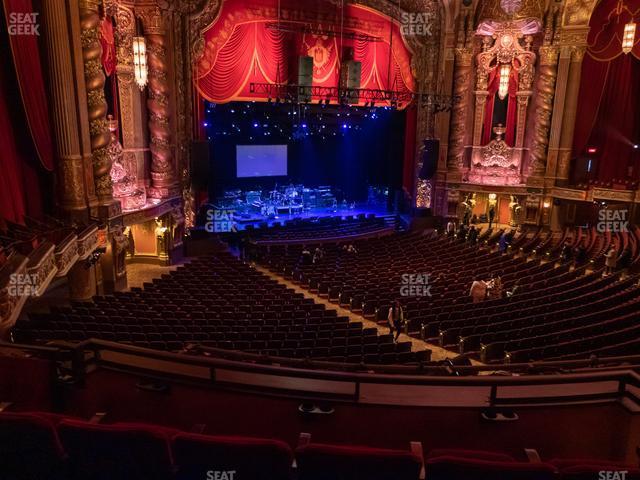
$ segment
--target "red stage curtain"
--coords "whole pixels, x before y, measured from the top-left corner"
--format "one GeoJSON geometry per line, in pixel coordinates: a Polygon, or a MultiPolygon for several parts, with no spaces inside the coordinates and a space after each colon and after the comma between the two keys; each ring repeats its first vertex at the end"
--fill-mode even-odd
{"type": "Polygon", "coordinates": [[[101,23],[101,30],[100,41],[102,49],[102,55],[101,60],[106,75],[110,76],[115,72],[116,64],[116,53],[113,26],[111,17],[105,17],[101,23]]]}
{"type": "MultiPolygon", "coordinates": [[[[10,62],[3,62],[0,71],[0,143],[2,150],[0,157],[0,217],[15,223],[23,223],[24,214],[32,216],[40,216],[42,209],[39,184],[38,171],[39,166],[35,166],[30,162],[31,158],[35,159],[27,129],[20,111],[19,93],[10,68],[10,62]]],[[[8,53],[5,48],[0,51],[8,53]]]]}
{"type": "Polygon", "coordinates": [[[493,116],[495,104],[495,98],[499,88],[499,81],[500,81],[498,68],[496,67],[490,73],[488,83],[488,91],[489,93],[485,107],[485,111],[482,144],[486,145],[491,142],[493,131],[493,116]]]}
{"type": "MultiPolygon", "coordinates": [[[[21,97],[28,124],[40,161],[45,169],[52,171],[54,167],[54,153],[52,135],[50,126],[48,101],[45,88],[38,43],[38,35],[9,35],[10,45],[21,97]]],[[[11,13],[24,14],[35,12],[31,0],[3,0],[5,19],[10,19],[11,13]]]]}
{"type": "Polygon", "coordinates": [[[622,52],[622,37],[625,24],[631,21],[640,22],[640,0],[602,0],[594,12],[590,24],[589,45],[583,64],[582,78],[573,146],[573,157],[583,155],[588,147],[597,148],[599,157],[596,178],[601,181],[636,179],[640,178],[637,165],[640,160],[638,151],[633,149],[633,144],[640,142],[640,116],[637,109],[640,104],[640,93],[637,88],[640,83],[640,35],[636,33],[636,43],[631,53],[627,55],[622,52]],[[629,167],[634,167],[630,178],[629,167]]]}
{"type": "Polygon", "coordinates": [[[515,147],[515,137],[517,125],[517,102],[518,80],[518,69],[512,69],[510,74],[508,94],[509,100],[507,110],[507,117],[505,138],[505,142],[511,147],[515,147]]]}
{"type": "Polygon", "coordinates": [[[301,25],[323,28],[322,19],[333,18],[338,8],[330,2],[306,9],[296,2],[282,6],[281,25],[291,28],[292,32],[284,32],[273,28],[277,20],[277,2],[273,0],[229,0],[224,2],[219,16],[204,34],[205,42],[204,53],[198,61],[195,79],[197,90],[203,98],[218,103],[240,100],[267,100],[267,95],[250,91],[250,83],[298,83],[298,55],[314,57],[313,84],[319,86],[334,87],[338,85],[339,66],[342,55],[341,48],[353,48],[354,60],[362,62],[361,88],[413,91],[415,86],[411,70],[411,54],[401,35],[397,23],[392,25],[386,17],[367,8],[350,4],[345,6],[345,23],[349,31],[363,32],[377,37],[379,41],[354,40],[333,35],[322,36],[299,32],[301,25]]]}

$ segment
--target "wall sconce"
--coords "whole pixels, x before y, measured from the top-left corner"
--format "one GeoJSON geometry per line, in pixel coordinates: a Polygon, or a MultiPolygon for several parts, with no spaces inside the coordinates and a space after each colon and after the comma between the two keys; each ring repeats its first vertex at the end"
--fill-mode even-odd
{"type": "Polygon", "coordinates": [[[498,94],[500,99],[503,100],[507,97],[509,89],[509,83],[511,68],[511,66],[507,64],[503,64],[500,68],[500,74],[499,89],[498,94]]]}
{"type": "Polygon", "coordinates": [[[622,49],[625,54],[629,54],[633,49],[635,41],[636,31],[636,23],[630,22],[625,25],[622,43],[622,49]]]}
{"type": "Polygon", "coordinates": [[[550,202],[546,201],[543,204],[543,208],[547,209],[550,208],[551,205],[550,202]]]}
{"type": "Polygon", "coordinates": [[[148,73],[146,55],[146,45],[144,37],[133,37],[133,57],[135,80],[141,91],[147,85],[148,77],[148,73]]]}

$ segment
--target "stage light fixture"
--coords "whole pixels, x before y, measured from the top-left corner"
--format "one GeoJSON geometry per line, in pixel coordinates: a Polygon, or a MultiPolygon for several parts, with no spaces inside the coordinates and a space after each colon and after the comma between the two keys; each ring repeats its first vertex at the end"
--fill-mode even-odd
{"type": "Polygon", "coordinates": [[[635,43],[636,29],[636,23],[630,22],[625,25],[622,43],[622,49],[625,54],[629,54],[633,49],[635,43]]]}

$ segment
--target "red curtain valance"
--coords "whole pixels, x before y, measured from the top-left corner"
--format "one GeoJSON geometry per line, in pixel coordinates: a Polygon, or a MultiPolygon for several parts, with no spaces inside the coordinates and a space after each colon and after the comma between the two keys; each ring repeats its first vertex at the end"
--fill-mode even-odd
{"type": "Polygon", "coordinates": [[[321,31],[336,23],[336,4],[318,2],[312,9],[302,9],[299,3],[281,2],[281,27],[290,26],[289,30],[274,28],[278,21],[278,2],[274,0],[229,0],[224,3],[220,15],[204,34],[205,42],[204,53],[197,63],[195,80],[197,89],[203,98],[218,103],[239,100],[265,100],[265,96],[250,92],[250,83],[298,83],[298,56],[313,56],[313,85],[332,87],[338,86],[338,68],[342,54],[340,47],[353,49],[353,59],[362,63],[360,88],[415,91],[415,84],[411,71],[411,54],[399,31],[399,27],[381,14],[363,6],[349,4],[345,6],[345,29],[377,37],[379,41],[343,38],[338,35],[318,35],[301,32],[299,27],[308,24],[321,31]]]}
{"type": "MultiPolygon", "coordinates": [[[[602,0],[592,15],[588,40],[588,55],[595,60],[606,62],[610,61],[623,54],[622,49],[622,42],[625,25],[631,22],[640,23],[640,0],[602,0]]],[[[630,54],[640,59],[640,24],[637,29],[635,45],[630,54]]]]}

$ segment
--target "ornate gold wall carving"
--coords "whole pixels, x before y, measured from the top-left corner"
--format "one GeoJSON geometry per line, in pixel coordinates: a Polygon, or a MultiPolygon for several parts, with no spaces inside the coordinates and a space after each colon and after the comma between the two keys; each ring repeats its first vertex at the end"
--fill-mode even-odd
{"type": "Polygon", "coordinates": [[[152,157],[151,166],[152,187],[149,191],[151,197],[158,198],[164,198],[174,196],[178,191],[174,162],[173,146],[171,142],[168,73],[166,46],[167,41],[161,9],[154,7],[148,8],[136,9],[136,13],[141,17],[145,34],[146,41],[148,73],[148,96],[147,105],[149,117],[150,148],[152,157]]]}
{"type": "Polygon", "coordinates": [[[68,38],[68,30],[66,22],[66,8],[64,0],[52,0],[43,4],[43,17],[49,27],[44,31],[47,56],[49,64],[47,84],[49,88],[51,103],[52,126],[55,140],[59,190],[58,196],[61,207],[78,215],[84,214],[87,207],[85,196],[83,163],[77,126],[77,95],[74,88],[72,61],[68,38]]]}
{"type": "Polygon", "coordinates": [[[553,101],[555,93],[555,87],[557,75],[558,57],[559,51],[557,47],[551,46],[544,46],[539,49],[540,65],[540,73],[537,84],[537,91],[536,108],[534,128],[534,136],[531,151],[530,173],[535,176],[543,176],[546,167],[547,149],[549,143],[549,137],[553,107],[553,101]]]}
{"type": "Polygon", "coordinates": [[[113,204],[111,180],[109,173],[111,169],[111,162],[107,150],[110,139],[110,134],[106,118],[107,108],[104,93],[105,76],[102,69],[101,60],[102,49],[99,41],[100,31],[100,17],[99,12],[100,0],[81,0],[79,4],[82,48],[87,96],[88,111],[94,178],[98,200],[101,205],[109,205],[113,204]]]}
{"type": "Polygon", "coordinates": [[[448,162],[449,169],[460,169],[463,165],[464,152],[467,120],[469,111],[469,99],[468,92],[472,85],[473,71],[472,72],[473,54],[472,48],[456,48],[455,53],[454,96],[459,98],[455,104],[452,113],[448,162]]]}

